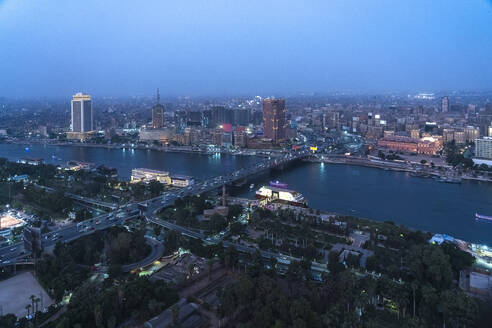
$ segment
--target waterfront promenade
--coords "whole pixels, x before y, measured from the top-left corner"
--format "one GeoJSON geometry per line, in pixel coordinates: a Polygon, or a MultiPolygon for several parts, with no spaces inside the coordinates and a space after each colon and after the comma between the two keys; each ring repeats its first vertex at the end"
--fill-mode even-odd
{"type": "Polygon", "coordinates": [[[317,154],[317,155],[304,160],[306,161],[329,164],[337,164],[361,166],[386,170],[412,173],[419,177],[439,178],[444,179],[450,177],[471,181],[492,182],[492,178],[485,175],[473,175],[473,173],[467,172],[461,172],[454,169],[450,165],[442,166],[437,166],[433,168],[429,165],[406,161],[400,161],[382,160],[370,159],[366,157],[362,157],[339,155],[335,155],[317,154]]]}

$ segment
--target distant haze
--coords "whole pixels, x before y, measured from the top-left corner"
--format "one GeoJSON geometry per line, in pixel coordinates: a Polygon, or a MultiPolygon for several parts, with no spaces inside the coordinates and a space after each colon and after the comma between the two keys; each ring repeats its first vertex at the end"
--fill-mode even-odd
{"type": "Polygon", "coordinates": [[[492,4],[485,0],[285,0],[196,0],[154,1],[100,0],[66,1],[0,0],[0,97],[67,96],[79,91],[100,95],[128,96],[137,95],[151,95],[158,86],[162,95],[205,95],[258,94],[343,91],[360,92],[492,89],[492,4]]]}

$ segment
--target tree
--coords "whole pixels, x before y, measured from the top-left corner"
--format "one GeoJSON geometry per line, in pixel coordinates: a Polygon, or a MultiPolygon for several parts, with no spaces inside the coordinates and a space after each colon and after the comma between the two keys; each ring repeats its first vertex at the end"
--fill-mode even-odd
{"type": "Polygon", "coordinates": [[[453,243],[446,242],[439,245],[443,251],[449,258],[455,279],[459,279],[459,275],[461,270],[472,266],[476,259],[469,253],[461,250],[457,245],[453,243]]]}
{"type": "Polygon", "coordinates": [[[244,229],[244,225],[239,222],[233,222],[230,226],[230,230],[231,234],[236,235],[238,235],[242,233],[244,229]]]}
{"type": "Polygon", "coordinates": [[[109,277],[112,279],[114,279],[118,277],[123,273],[121,265],[113,264],[109,266],[108,271],[109,277]]]}
{"type": "Polygon", "coordinates": [[[137,199],[143,199],[145,194],[145,185],[144,187],[143,183],[135,183],[137,184],[132,184],[131,189],[133,193],[133,196],[137,199]]]}
{"type": "Polygon", "coordinates": [[[29,304],[27,304],[25,308],[26,308],[27,312],[27,317],[29,318],[30,317],[30,313],[31,305],[29,304]]]}
{"type": "Polygon", "coordinates": [[[151,180],[153,181],[150,181],[149,185],[148,185],[151,196],[152,197],[157,197],[164,189],[164,188],[163,184],[156,180],[151,180]]]}
{"type": "Polygon", "coordinates": [[[35,300],[35,311],[37,314],[38,310],[38,307],[39,303],[41,300],[41,299],[37,297],[35,300]]]}
{"type": "Polygon", "coordinates": [[[229,206],[228,217],[231,218],[238,217],[242,212],[243,208],[242,206],[238,204],[234,204],[229,206]]]}
{"type": "Polygon", "coordinates": [[[166,254],[170,254],[177,250],[180,244],[181,236],[181,234],[173,230],[168,230],[165,235],[164,242],[166,253],[166,254]]]}
{"type": "Polygon", "coordinates": [[[434,286],[439,289],[444,289],[448,288],[451,284],[453,278],[453,274],[450,262],[449,261],[449,256],[444,253],[440,247],[433,245],[426,245],[423,250],[422,255],[422,261],[424,265],[425,271],[425,278],[434,286]]]}
{"type": "Polygon", "coordinates": [[[17,327],[17,318],[15,315],[11,314],[7,314],[7,315],[0,316],[0,327],[11,328],[17,327]]]}
{"type": "Polygon", "coordinates": [[[332,274],[336,275],[341,272],[345,270],[345,266],[339,262],[339,256],[338,252],[332,251],[330,251],[328,255],[328,266],[327,264],[328,269],[332,274]]]}
{"type": "Polygon", "coordinates": [[[217,213],[214,213],[210,219],[210,224],[209,224],[211,232],[217,232],[223,230],[226,226],[226,219],[221,215],[217,213]]]}
{"type": "Polygon", "coordinates": [[[156,236],[157,238],[160,234],[162,229],[160,226],[156,225],[154,227],[154,233],[156,236]]]}
{"type": "Polygon", "coordinates": [[[29,298],[31,301],[31,306],[32,304],[31,308],[33,312],[34,315],[35,313],[35,301],[36,297],[35,295],[31,295],[29,298]]]}
{"type": "Polygon", "coordinates": [[[85,208],[83,208],[76,212],[75,220],[78,222],[90,219],[93,216],[91,212],[85,208]]]}

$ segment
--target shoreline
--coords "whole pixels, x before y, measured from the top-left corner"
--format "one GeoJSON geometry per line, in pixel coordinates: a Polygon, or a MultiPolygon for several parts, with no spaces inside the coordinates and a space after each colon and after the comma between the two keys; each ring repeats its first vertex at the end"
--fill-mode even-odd
{"type": "MultiPolygon", "coordinates": [[[[110,144],[75,143],[67,142],[52,142],[17,140],[19,141],[0,141],[0,143],[6,144],[29,145],[35,144],[38,145],[50,146],[73,147],[95,148],[112,149],[126,149],[149,150],[173,153],[178,153],[201,154],[205,155],[224,154],[235,156],[251,156],[264,157],[268,155],[262,154],[261,150],[251,152],[246,150],[239,151],[237,152],[221,149],[217,151],[213,151],[185,146],[164,146],[148,145],[146,146],[142,145],[110,144]]],[[[278,150],[268,150],[274,152],[278,152],[278,150]]]]}
{"type": "MultiPolygon", "coordinates": [[[[449,176],[442,172],[438,172],[437,170],[422,171],[404,164],[400,163],[380,161],[374,162],[370,160],[361,158],[350,158],[346,157],[342,158],[338,157],[324,157],[323,159],[315,158],[317,159],[310,158],[303,161],[315,163],[319,163],[339,165],[347,165],[374,168],[387,171],[404,172],[416,174],[414,177],[421,178],[444,179],[450,178],[449,176]]],[[[475,177],[461,174],[461,175],[455,177],[461,180],[479,182],[492,183],[492,178],[475,177]]],[[[437,182],[450,183],[460,183],[461,181],[457,182],[439,181],[437,182]]]]}
{"type": "MultiPolygon", "coordinates": [[[[315,156],[302,160],[306,162],[358,166],[378,169],[387,171],[404,172],[415,174],[414,177],[423,178],[443,179],[437,182],[447,183],[461,183],[461,180],[477,182],[492,183],[492,178],[478,177],[463,174],[451,177],[452,179],[460,178],[458,181],[447,181],[450,177],[443,172],[426,168],[422,170],[412,167],[407,164],[390,161],[378,160],[373,160],[336,155],[322,155],[322,160],[319,156],[315,156]]],[[[148,150],[172,153],[180,153],[205,155],[224,154],[234,156],[245,156],[266,157],[270,156],[264,152],[273,152],[277,154],[278,150],[253,150],[255,151],[244,150],[237,152],[229,151],[221,149],[218,151],[213,151],[184,146],[176,147],[148,145],[136,145],[132,146],[123,144],[99,144],[81,143],[59,142],[52,142],[17,140],[19,141],[0,141],[0,143],[7,144],[29,145],[31,144],[55,146],[70,147],[100,148],[107,149],[127,149],[148,150]]]]}

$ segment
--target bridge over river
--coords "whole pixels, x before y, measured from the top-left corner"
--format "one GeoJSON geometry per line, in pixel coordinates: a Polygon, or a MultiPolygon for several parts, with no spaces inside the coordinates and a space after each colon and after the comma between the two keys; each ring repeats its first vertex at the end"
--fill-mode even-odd
{"type": "MultiPolygon", "coordinates": [[[[257,251],[257,249],[239,244],[221,240],[214,240],[188,228],[157,218],[157,212],[163,208],[173,205],[177,198],[201,194],[216,190],[224,185],[228,185],[240,180],[246,179],[250,176],[275,168],[282,168],[291,162],[303,159],[312,155],[308,150],[286,153],[274,158],[268,158],[249,167],[239,169],[234,172],[196,183],[186,188],[168,192],[143,202],[127,204],[100,216],[41,235],[43,247],[51,247],[58,241],[69,242],[92,233],[97,230],[105,229],[111,226],[124,224],[126,220],[138,218],[141,214],[145,216],[148,222],[159,225],[167,229],[176,231],[192,238],[200,239],[207,244],[222,242],[225,247],[234,247],[239,252],[251,254],[257,251]],[[81,230],[81,226],[86,228],[81,230]]],[[[29,260],[24,260],[32,254],[25,251],[23,243],[18,243],[13,245],[0,249],[0,256],[3,260],[0,266],[26,264],[29,260]]],[[[300,259],[273,252],[259,250],[261,255],[266,259],[276,258],[278,262],[286,264],[300,259]]],[[[313,262],[312,270],[317,273],[326,272],[326,265],[313,262]]],[[[83,201],[90,204],[105,205],[99,202],[84,198],[83,201]]],[[[68,195],[81,201],[78,195],[68,195]]],[[[114,206],[106,206],[112,208],[114,206]]]]}

